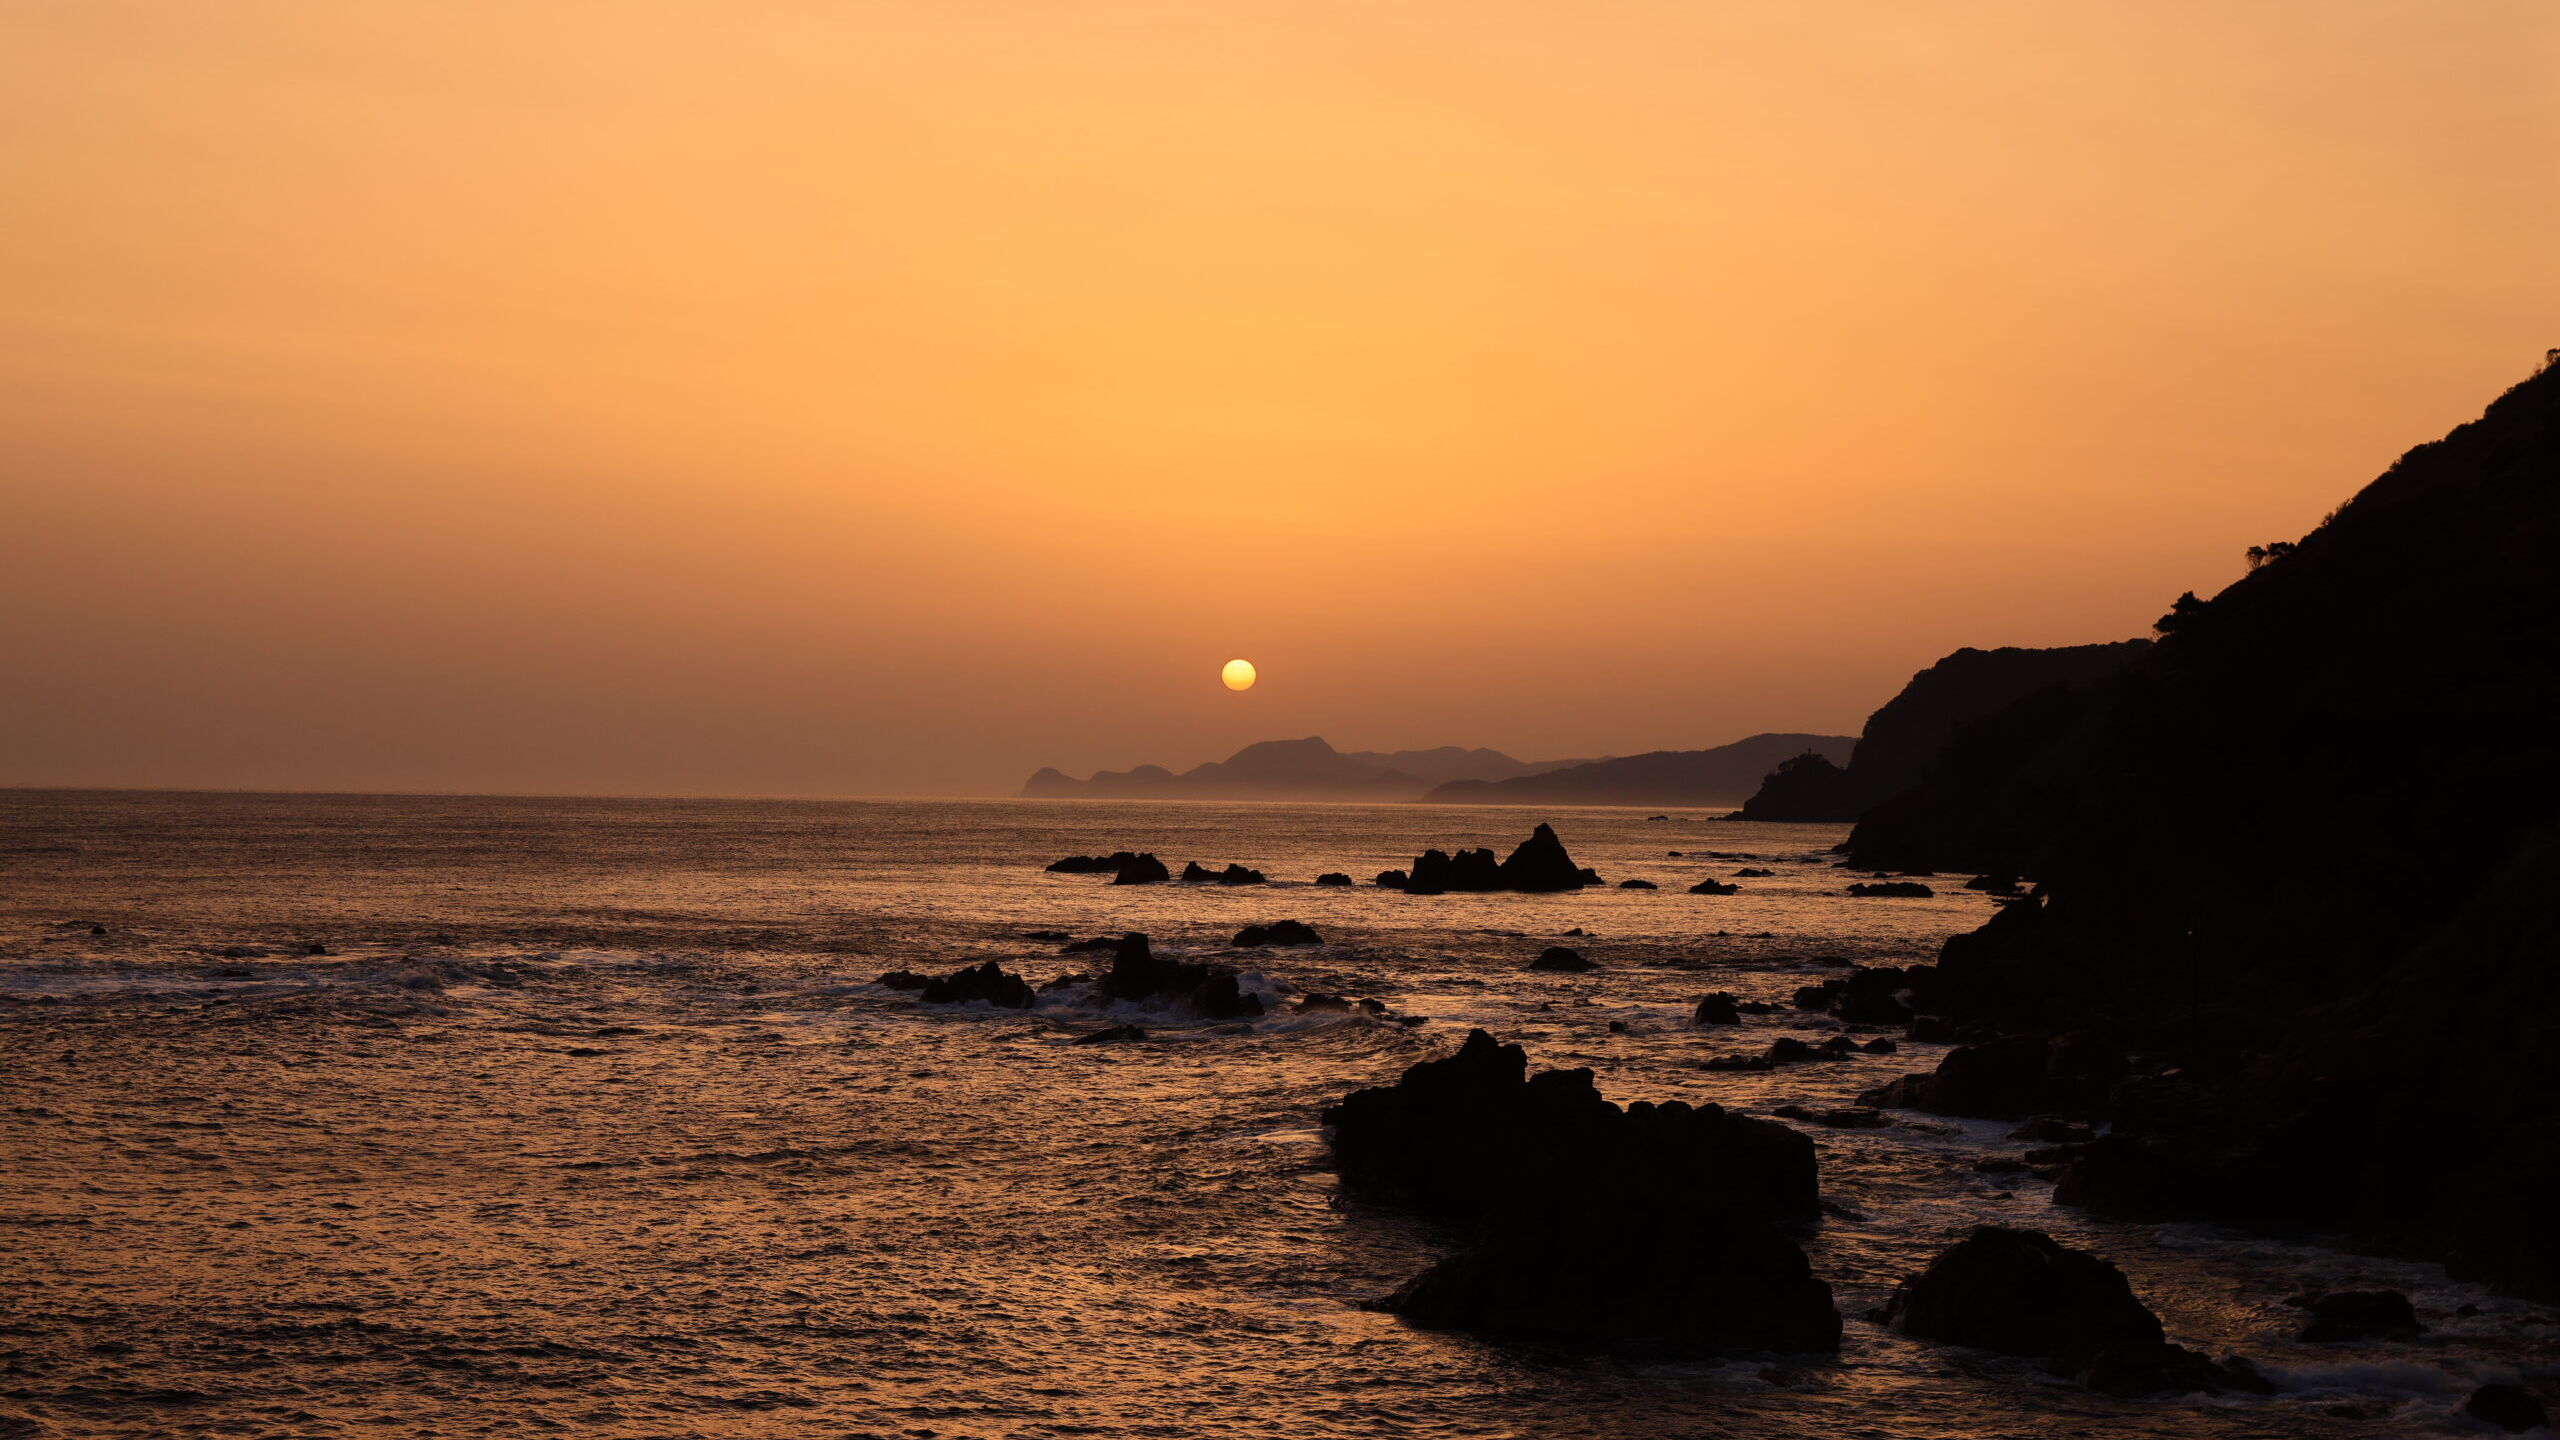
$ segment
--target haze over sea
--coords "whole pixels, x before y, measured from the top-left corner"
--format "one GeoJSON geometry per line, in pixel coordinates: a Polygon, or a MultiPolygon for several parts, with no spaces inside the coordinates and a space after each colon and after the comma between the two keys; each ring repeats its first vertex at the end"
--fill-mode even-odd
{"type": "Polygon", "coordinates": [[[1456,1240],[1451,1231],[1337,1198],[1318,1119],[1325,1106],[1485,1027],[1544,1067],[1591,1066],[1608,1097],[1822,1108],[1940,1059],[1935,1044],[1759,1073],[1707,1072],[1700,1062],[1840,1028],[1787,1002],[1844,965],[1924,962],[1995,903],[1942,878],[1935,899],[1850,899],[1830,853],[1841,827],[1723,823],[1708,812],[1087,802],[744,802],[0,791],[0,1235],[29,1284],[0,1289],[0,1435],[583,1436],[2391,1435],[2454,1430],[2461,1397],[2553,1343],[2552,1312],[2301,1237],[2107,1223],[2055,1206],[2032,1174],[1976,1166],[2025,1153],[2006,1123],[1900,1117],[1888,1129],[1812,1131],[1829,1215],[1805,1248],[1849,1319],[1842,1354],[1675,1363],[1424,1333],[1366,1307],[1456,1240]],[[2255,1359],[2279,1394],[2123,1401],[2038,1377],[2027,1363],[1910,1341],[1861,1317],[1968,1226],[2027,1223],[2116,1261],[2182,1344],[2255,1359]],[[1049,937],[1127,932],[1240,964],[1272,1013],[1249,1024],[1106,1012],[1070,984],[1027,1012],[923,1005],[872,977],[998,960],[1037,983],[1091,966],[1049,937]],[[1513,845],[1542,819],[1612,887],[1566,894],[1409,896],[1365,883],[1428,846],[1513,845]],[[2420,1341],[2303,1346],[2281,1297],[2312,1286],[2407,1289],[2432,1330],[2420,1341]],[[1125,886],[1040,868],[1060,856],[1124,849],[1266,871],[1268,886],[1125,886]],[[1238,927],[1289,917],[1316,927],[1320,949],[1231,951],[1238,927]],[[1781,1006],[1734,1029],[1692,1027],[1690,1007],[1715,989],[1781,1006]],[[1291,1009],[1311,992],[1370,997],[1421,1023],[1291,1009]],[[1529,973],[1528,959],[1561,942],[1600,962],[1592,974],[1529,973]],[[1747,866],[1774,871],[1724,898],[1684,892],[1747,866]],[[1132,1019],[1146,1042],[1084,1047],[1075,1038],[1132,1019]]]}

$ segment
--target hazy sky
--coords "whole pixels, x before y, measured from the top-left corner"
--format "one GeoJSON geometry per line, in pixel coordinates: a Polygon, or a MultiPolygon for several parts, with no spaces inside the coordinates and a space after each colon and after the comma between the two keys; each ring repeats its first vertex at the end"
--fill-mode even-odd
{"type": "Polygon", "coordinates": [[[1487,743],[1526,757],[1716,744],[1761,729],[1850,731],[1912,671],[1957,645],[2078,643],[2140,634],[2178,592],[2226,584],[2249,543],[2298,535],[2403,449],[2470,417],[2560,340],[2560,14],[2544,0],[1935,0],[1298,0],[553,0],[169,4],[0,0],[0,783],[825,794],[1010,791],[1032,768],[1199,762],[1253,739],[1320,733],[1348,748],[1487,743]],[[1231,655],[1262,667],[1242,696],[1216,680],[1231,655]]]}

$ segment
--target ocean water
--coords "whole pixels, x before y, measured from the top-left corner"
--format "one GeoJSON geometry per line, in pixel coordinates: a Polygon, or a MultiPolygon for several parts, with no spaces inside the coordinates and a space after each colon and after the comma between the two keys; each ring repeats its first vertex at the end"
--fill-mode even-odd
{"type": "Polygon", "coordinates": [[[1459,1237],[1337,1196],[1317,1118],[1326,1104],[1486,1027],[1545,1066],[1591,1065],[1609,1097],[1824,1106],[1937,1059],[1938,1046],[1763,1073],[1707,1072],[1702,1061],[1836,1028],[1795,1012],[1699,1031],[1686,1013],[1710,989],[1776,1001],[1848,963],[1921,961],[1990,908],[1948,879],[1934,900],[1847,899],[1832,826],[1736,825],[1696,812],[1078,802],[768,803],[0,792],[0,1436],[1880,1436],[2267,1436],[2472,1434],[2454,1412],[2473,1385],[2553,1363],[2554,1314],[2450,1282],[2433,1267],[2349,1256],[2312,1237],[2102,1223],[2049,1204],[2049,1186],[1974,1162],[2027,1149],[2003,1124],[1908,1117],[1888,1130],[1813,1130],[1830,1215],[1806,1247],[1849,1320],[1842,1353],[1671,1363],[1417,1331],[1367,1307],[1459,1237]],[[2041,1376],[2029,1364],[1908,1339],[1861,1318],[1942,1246],[1980,1222],[2033,1225],[2113,1258],[2182,1344],[2255,1359],[2283,1388],[2276,1396],[2111,1400],[2041,1376]],[[871,977],[997,959],[1036,982],[1084,966],[1032,931],[1095,935],[1137,929],[1168,951],[1235,958],[1274,1002],[1312,991],[1373,997],[1423,1024],[1280,1012],[1246,1025],[1103,1013],[1070,987],[1029,1013],[923,1006],[871,977]],[[1413,898],[1364,883],[1427,845],[1511,845],[1542,819],[1606,879],[1653,878],[1661,890],[1413,898]],[[2303,1345],[2289,1295],[2349,1285],[2407,1289],[2432,1330],[2416,1342],[2303,1345]],[[1267,871],[1266,887],[1126,887],[1040,869],[1057,856],[1122,848],[1267,871]],[[1288,917],[1317,927],[1321,949],[1229,952],[1237,926],[1288,917]],[[1522,968],[1548,944],[1573,943],[1602,967],[1579,976],[1522,968]],[[1134,1017],[1153,1033],[1139,1045],[1074,1046],[1075,1036],[1134,1017]],[[1683,892],[1747,864],[1776,871],[1729,898],[1683,892]],[[1347,891],[1308,883],[1336,868],[1365,882],[1347,891]]]}

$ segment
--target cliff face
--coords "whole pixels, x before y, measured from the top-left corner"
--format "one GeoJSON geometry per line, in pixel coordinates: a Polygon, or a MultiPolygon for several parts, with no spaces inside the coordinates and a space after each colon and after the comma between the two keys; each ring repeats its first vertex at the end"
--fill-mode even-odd
{"type": "Polygon", "coordinates": [[[1224,761],[1204,763],[1178,775],[1160,766],[1143,765],[1128,771],[1103,771],[1081,782],[1045,766],[1028,780],[1019,794],[1028,798],[1094,798],[1411,801],[1436,784],[1463,779],[1497,780],[1533,774],[1579,761],[1523,762],[1496,750],[1449,747],[1391,752],[1338,752],[1320,737],[1250,744],[1224,761]]]}
{"type": "Polygon", "coordinates": [[[2140,640],[2057,648],[1960,649],[1914,675],[1904,688],[1870,716],[1845,769],[1800,764],[1772,774],[1736,817],[1745,820],[1851,821],[1925,781],[1969,729],[2035,696],[2048,708],[2069,705],[2072,698],[2110,683],[2147,650],[2151,642],[2140,640]]]}
{"type": "Polygon", "coordinates": [[[2151,1084],[2063,1187],[2066,1199],[2126,1213],[2221,1215],[2340,1226],[2530,1292],[2560,1296],[2560,1244],[2533,1197],[2560,1172],[2560,993],[2552,827],[2560,818],[2560,369],[2518,385],[2475,422],[2410,452],[2321,527],[2209,601],[2184,598],[2162,622],[2163,638],[2094,708],[2047,723],[2032,760],[1971,791],[1942,771],[1950,800],[1860,826],[1852,854],[1933,868],[1976,860],[1986,834],[2025,860],[2041,894],[1946,947],[1930,1004],[2013,1030],[2106,1033],[2179,1067],[2151,1084]]]}
{"type": "Polygon", "coordinates": [[[1751,793],[1762,777],[1787,758],[1810,752],[1844,760],[1855,742],[1847,737],[1804,734],[1759,734],[1718,748],[1693,751],[1663,751],[1578,764],[1541,774],[1496,782],[1457,782],[1441,786],[1424,797],[1428,803],[1636,805],[1729,805],[1751,793]]]}

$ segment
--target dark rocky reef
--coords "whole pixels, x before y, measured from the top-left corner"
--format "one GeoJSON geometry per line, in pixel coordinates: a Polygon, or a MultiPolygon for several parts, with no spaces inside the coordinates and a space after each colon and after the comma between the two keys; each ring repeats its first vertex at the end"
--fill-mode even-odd
{"type": "Polygon", "coordinates": [[[2533,1395],[2516,1385],[2500,1383],[2479,1386],[2467,1399],[2463,1408],[2465,1415],[2509,1433],[2519,1433],[2549,1425],[2546,1408],[2533,1395]]]}
{"type": "Polygon", "coordinates": [[[1711,879],[1704,879],[1689,887],[1687,893],[1697,895],[1728,896],[1740,893],[1740,886],[1711,879]]]}
{"type": "Polygon", "coordinates": [[[1694,1008],[1692,1019],[1693,1025],[1740,1025],[1740,1014],[1734,997],[1726,992],[1715,992],[1700,999],[1694,1008]]]}
{"type": "Polygon", "coordinates": [[[1598,969],[1597,965],[1572,948],[1559,946],[1547,948],[1526,967],[1534,971],[1569,972],[1586,972],[1598,969]]]}
{"type": "Polygon", "coordinates": [[[1340,872],[1326,872],[1316,877],[1314,883],[1319,886],[1334,887],[1346,887],[1352,885],[1353,881],[1347,874],[1340,872]]]}
{"type": "Polygon", "coordinates": [[[1267,883],[1263,872],[1232,862],[1220,871],[1213,871],[1196,862],[1187,862],[1179,878],[1183,884],[1212,883],[1227,885],[1250,885],[1267,883]]]}
{"type": "Polygon", "coordinates": [[[2050,1361],[2055,1369],[2110,1393],[2125,1394],[2269,1388],[2245,1365],[2223,1366],[2166,1342],[2160,1320],[2136,1297],[2121,1272],[2099,1256],[2060,1245],[2038,1231],[1982,1226],[1897,1287],[1881,1317],[1910,1335],[2050,1361]]]}
{"type": "Polygon", "coordinates": [[[1035,1003],[1032,988],[1021,978],[1003,970],[997,962],[991,960],[975,967],[966,967],[926,981],[919,987],[921,1001],[932,1004],[987,1003],[1001,1008],[1028,1009],[1035,1003]]]}
{"type": "Polygon", "coordinates": [[[1097,993],[1106,1000],[1148,1004],[1189,1011],[1213,1019],[1252,1017],[1264,1013],[1259,997],[1241,990],[1236,972],[1224,966],[1178,961],[1154,956],[1147,935],[1134,932],[1123,936],[1117,946],[1110,969],[1096,983],[1097,993]]]}
{"type": "Polygon", "coordinates": [[[1357,1091],[1324,1115],[1346,1192],[1477,1225],[1474,1241],[1400,1288],[1386,1306],[1420,1325],[1515,1337],[1704,1350],[1731,1348],[1836,1350],[1840,1326],[1828,1292],[1780,1226],[1812,1220],[1819,1200],[1811,1144],[1788,1126],[1680,1103],[1615,1105],[1598,1095],[1588,1069],[1528,1073],[1525,1052],[1475,1030],[1455,1055],[1410,1066],[1396,1085],[1357,1091]]]}
{"type": "Polygon", "coordinates": [[[1316,946],[1324,943],[1320,935],[1311,927],[1299,921],[1285,919],[1267,924],[1253,924],[1243,927],[1231,940],[1231,946],[1238,948],[1316,946]]]}
{"type": "Polygon", "coordinates": [[[1049,873],[1115,873],[1139,858],[1134,852],[1118,851],[1106,856],[1072,856],[1063,858],[1043,867],[1049,873]]]}
{"type": "Polygon", "coordinates": [[[1461,781],[1439,786],[1424,797],[1428,803],[1596,805],[1657,805],[1731,806],[1749,796],[1767,773],[1788,757],[1811,752],[1845,760],[1854,742],[1848,737],[1790,733],[1754,735],[1728,745],[1697,751],[1664,751],[1576,764],[1499,782],[1461,781]]]}
{"type": "Polygon", "coordinates": [[[2138,1059],[2087,1108],[2113,1128],[2068,1161],[2056,1198],[2116,1215],[2271,1223],[2343,1232],[2374,1248],[2441,1259],[2455,1274],[2541,1298],[2560,1298],[2560,1232],[2543,1215],[2560,1183],[2560,854],[2560,369],[2545,369],[2442,440],[2412,450],[2317,529],[2205,602],[2186,597],[2161,620],[2162,639],[2093,704],[1989,771],[1957,765],[1861,822],[1849,845],[1859,865],[2026,875],[2037,889],[1945,946],[1922,1008],[1967,1026],[2035,1037],[2097,1033],[2138,1059]]]}
{"type": "Polygon", "coordinates": [[[1931,898],[1935,892],[1929,885],[1913,881],[1852,882],[1847,888],[1847,895],[1854,897],[1897,898],[1931,898]]]}

